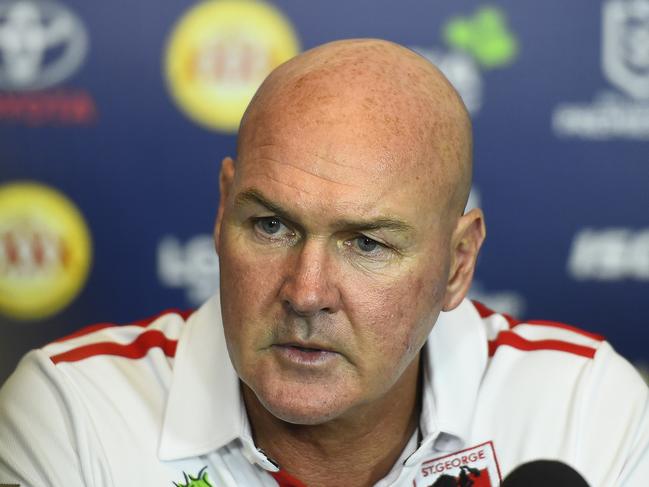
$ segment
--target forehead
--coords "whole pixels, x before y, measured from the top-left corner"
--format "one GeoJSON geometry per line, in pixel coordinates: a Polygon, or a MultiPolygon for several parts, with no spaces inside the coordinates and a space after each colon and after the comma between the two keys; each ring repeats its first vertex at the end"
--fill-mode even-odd
{"type": "Polygon", "coordinates": [[[241,188],[255,184],[263,184],[295,203],[330,208],[354,208],[360,213],[379,210],[409,214],[413,219],[424,210],[429,214],[447,206],[456,183],[452,175],[458,170],[449,170],[460,156],[456,106],[448,100],[453,97],[447,85],[439,80],[431,80],[430,65],[423,66],[419,60],[404,62],[368,54],[367,59],[355,52],[348,60],[343,52],[340,57],[306,61],[280,69],[265,82],[246,113],[239,138],[237,180],[241,188]]]}
{"type": "Polygon", "coordinates": [[[412,225],[424,210],[430,215],[430,204],[437,199],[431,197],[431,189],[422,164],[409,146],[383,130],[375,130],[359,121],[336,121],[320,124],[307,120],[297,123],[279,117],[269,122],[257,119],[259,126],[241,147],[237,170],[237,191],[256,190],[280,205],[324,220],[327,216],[353,219],[362,218],[397,218],[412,225]]]}

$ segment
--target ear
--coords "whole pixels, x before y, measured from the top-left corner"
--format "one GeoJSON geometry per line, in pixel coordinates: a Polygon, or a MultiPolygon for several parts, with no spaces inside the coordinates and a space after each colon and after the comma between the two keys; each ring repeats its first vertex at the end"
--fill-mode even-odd
{"type": "Polygon", "coordinates": [[[445,296],[443,302],[443,311],[449,311],[458,306],[467,293],[471,284],[478,254],[486,235],[486,231],[483,212],[477,208],[470,211],[458,219],[451,241],[451,264],[445,296]]]}
{"type": "Polygon", "coordinates": [[[235,165],[234,160],[230,157],[225,157],[222,162],[220,173],[219,182],[220,197],[219,206],[216,219],[214,231],[214,240],[217,253],[219,252],[221,230],[223,221],[224,210],[233,184],[235,173],[235,165]]]}

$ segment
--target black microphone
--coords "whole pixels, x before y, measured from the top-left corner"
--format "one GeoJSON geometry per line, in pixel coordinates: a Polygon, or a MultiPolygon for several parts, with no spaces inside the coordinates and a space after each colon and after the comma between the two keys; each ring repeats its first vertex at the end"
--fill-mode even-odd
{"type": "Polygon", "coordinates": [[[457,487],[458,483],[458,481],[455,477],[448,475],[441,475],[436,481],[435,483],[430,486],[431,487],[457,487]]]}
{"type": "Polygon", "coordinates": [[[465,466],[460,466],[460,473],[458,477],[447,475],[441,475],[431,487],[473,487],[475,483],[474,480],[480,477],[483,473],[478,469],[465,466]]]}
{"type": "Polygon", "coordinates": [[[525,463],[514,469],[505,479],[501,485],[501,487],[578,487],[590,487],[586,481],[576,470],[564,463],[553,460],[537,460],[531,462],[525,463]]]}

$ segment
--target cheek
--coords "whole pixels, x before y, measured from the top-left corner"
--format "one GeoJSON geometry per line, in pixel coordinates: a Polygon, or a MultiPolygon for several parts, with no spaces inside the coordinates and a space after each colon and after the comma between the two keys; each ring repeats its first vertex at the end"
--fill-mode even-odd
{"type": "Polygon", "coordinates": [[[385,367],[395,365],[400,368],[408,364],[423,344],[438,315],[445,286],[437,279],[425,278],[420,273],[407,275],[395,282],[376,286],[355,295],[356,299],[350,296],[350,302],[356,302],[346,308],[352,312],[351,323],[366,323],[364,329],[354,331],[365,336],[358,337],[363,344],[365,357],[373,356],[374,361],[381,361],[385,367]]]}
{"type": "Polygon", "coordinates": [[[244,236],[236,229],[226,229],[221,240],[219,260],[220,266],[222,291],[227,293],[229,297],[234,299],[233,305],[249,309],[261,301],[267,302],[269,294],[276,290],[277,286],[281,279],[281,271],[283,263],[283,256],[262,254],[251,246],[244,236]]]}
{"type": "Polygon", "coordinates": [[[257,254],[246,249],[245,245],[238,244],[236,239],[228,239],[227,233],[221,240],[219,259],[220,263],[220,288],[223,319],[226,337],[234,343],[237,344],[255,339],[257,328],[262,326],[263,322],[272,319],[273,307],[281,280],[281,263],[275,259],[270,259],[266,256],[261,257],[257,254]]]}

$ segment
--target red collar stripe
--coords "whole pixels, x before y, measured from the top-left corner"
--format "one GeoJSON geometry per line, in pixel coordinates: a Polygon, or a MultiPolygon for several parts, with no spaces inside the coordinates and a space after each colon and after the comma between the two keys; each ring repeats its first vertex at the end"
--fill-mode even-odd
{"type": "Polygon", "coordinates": [[[280,487],[307,487],[304,483],[288,474],[287,472],[281,470],[278,472],[269,472],[274,478],[277,482],[280,487]]]}

